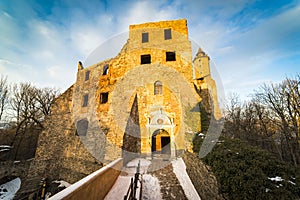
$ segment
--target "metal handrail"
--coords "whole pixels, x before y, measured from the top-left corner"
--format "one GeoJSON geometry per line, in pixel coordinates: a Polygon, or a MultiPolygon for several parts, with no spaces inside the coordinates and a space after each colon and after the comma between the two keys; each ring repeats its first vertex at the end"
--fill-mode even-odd
{"type": "Polygon", "coordinates": [[[131,178],[131,181],[129,187],[125,196],[124,195],[124,200],[137,200],[136,196],[136,192],[138,187],[137,185],[139,181],[140,183],[140,192],[139,199],[141,200],[142,198],[142,175],[140,173],[140,160],[137,167],[137,170],[134,176],[134,178],[131,178]]]}

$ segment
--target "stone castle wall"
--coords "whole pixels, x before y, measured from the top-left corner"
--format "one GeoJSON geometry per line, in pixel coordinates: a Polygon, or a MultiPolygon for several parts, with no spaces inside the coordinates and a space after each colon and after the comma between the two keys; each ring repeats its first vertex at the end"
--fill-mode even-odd
{"type": "MultiPolygon", "coordinates": [[[[188,38],[187,20],[175,20],[137,25],[131,25],[129,39],[120,52],[116,57],[85,68],[79,63],[76,83],[57,99],[52,109],[52,113],[47,122],[46,128],[40,136],[35,159],[31,167],[31,176],[50,177],[51,180],[62,179],[72,183],[104,165],[131,152],[135,153],[139,156],[150,156],[153,149],[153,135],[159,130],[164,130],[164,135],[157,135],[157,138],[169,136],[171,155],[176,156],[178,151],[191,150],[191,135],[202,130],[200,102],[204,105],[213,105],[213,109],[205,109],[217,116],[218,112],[217,94],[214,81],[210,75],[209,58],[203,51],[199,51],[193,63],[192,58],[191,43],[188,38]],[[151,54],[151,63],[141,64],[141,55],[151,54]],[[162,83],[161,93],[155,94],[155,84],[158,80],[162,83]],[[175,52],[175,60],[166,61],[166,52],[175,52]],[[164,29],[171,29],[171,39],[164,40],[164,29]],[[210,96],[202,99],[200,91],[209,90],[210,96]],[[148,42],[142,43],[142,33],[148,33],[148,42]],[[209,103],[203,103],[204,99],[209,103]]],[[[158,139],[155,149],[161,151],[162,147],[158,139]]]]}
{"type": "MultiPolygon", "coordinates": [[[[57,98],[54,105],[53,105],[50,117],[46,120],[45,129],[40,135],[37,149],[35,157],[31,164],[27,180],[31,180],[37,177],[41,179],[46,177],[49,185],[55,180],[64,180],[70,183],[73,183],[100,168],[103,165],[97,160],[91,154],[84,146],[77,135],[75,128],[71,112],[72,108],[72,95],[74,87],[70,87],[67,91],[57,98]]],[[[38,181],[35,187],[38,188],[40,183],[38,181]]],[[[27,185],[26,181],[21,184],[27,185]]]]}

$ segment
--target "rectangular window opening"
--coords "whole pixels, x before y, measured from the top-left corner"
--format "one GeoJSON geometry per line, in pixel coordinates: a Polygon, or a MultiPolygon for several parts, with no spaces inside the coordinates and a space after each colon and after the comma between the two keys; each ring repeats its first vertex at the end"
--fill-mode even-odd
{"type": "Polygon", "coordinates": [[[100,103],[103,104],[107,103],[108,101],[108,92],[104,93],[101,93],[100,96],[100,103]]]}
{"type": "Polygon", "coordinates": [[[83,98],[83,102],[82,107],[86,107],[88,104],[88,94],[85,94],[83,98]]]}
{"type": "Polygon", "coordinates": [[[142,33],[142,43],[147,43],[149,40],[149,35],[147,31],[146,33],[142,33]]]}
{"type": "Polygon", "coordinates": [[[90,76],[90,71],[86,71],[85,76],[85,81],[89,80],[90,76]]]}
{"type": "Polygon", "coordinates": [[[164,32],[164,38],[165,40],[169,40],[172,39],[171,29],[165,29],[164,32]]]}
{"type": "Polygon", "coordinates": [[[166,52],[166,61],[176,61],[176,53],[174,52],[166,52]]]}
{"type": "Polygon", "coordinates": [[[149,54],[145,54],[147,55],[141,55],[141,64],[150,64],[151,62],[151,55],[149,54]]]}

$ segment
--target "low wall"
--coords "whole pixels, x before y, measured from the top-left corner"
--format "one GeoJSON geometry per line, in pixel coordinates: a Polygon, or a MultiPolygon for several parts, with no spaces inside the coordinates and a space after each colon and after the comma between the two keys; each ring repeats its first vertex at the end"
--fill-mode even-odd
{"type": "Polygon", "coordinates": [[[123,159],[119,158],[102,168],[98,170],[77,182],[60,192],[48,199],[51,200],[76,200],[80,199],[91,200],[95,200],[104,199],[104,198],[114,184],[120,173],[123,165],[123,159]]]}

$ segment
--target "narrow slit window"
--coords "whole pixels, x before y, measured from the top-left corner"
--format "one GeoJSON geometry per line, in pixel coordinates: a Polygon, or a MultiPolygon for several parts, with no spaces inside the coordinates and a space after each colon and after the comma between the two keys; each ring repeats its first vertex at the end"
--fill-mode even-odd
{"type": "Polygon", "coordinates": [[[147,31],[146,33],[142,33],[142,43],[145,43],[149,42],[149,35],[147,31]]]}
{"type": "Polygon", "coordinates": [[[83,102],[82,107],[86,107],[88,104],[88,94],[85,94],[83,97],[83,102]]]}
{"type": "Polygon", "coordinates": [[[175,52],[166,52],[166,61],[176,61],[176,56],[175,52]]]}
{"type": "Polygon", "coordinates": [[[157,95],[162,94],[162,83],[160,81],[156,81],[154,84],[154,95],[157,95]]]}
{"type": "Polygon", "coordinates": [[[164,32],[164,38],[165,40],[169,40],[172,39],[171,29],[165,29],[164,32]]]}
{"type": "Polygon", "coordinates": [[[102,75],[107,75],[109,71],[109,65],[107,64],[103,67],[103,71],[102,75]]]}
{"type": "Polygon", "coordinates": [[[90,71],[86,71],[85,76],[85,81],[89,80],[90,76],[90,71]]]}
{"type": "Polygon", "coordinates": [[[108,92],[104,93],[101,93],[100,96],[100,103],[103,104],[107,103],[108,101],[108,92]]]}
{"type": "Polygon", "coordinates": [[[151,55],[149,54],[145,54],[147,55],[141,55],[141,64],[150,64],[151,62],[151,55]]]}

